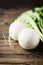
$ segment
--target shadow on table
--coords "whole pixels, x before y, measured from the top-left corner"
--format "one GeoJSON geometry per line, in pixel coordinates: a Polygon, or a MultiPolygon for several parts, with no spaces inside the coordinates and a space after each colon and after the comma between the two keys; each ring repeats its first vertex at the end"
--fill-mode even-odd
{"type": "Polygon", "coordinates": [[[34,52],[36,53],[36,52],[40,53],[38,52],[43,53],[43,42],[40,41],[39,45],[34,49],[33,49],[29,51],[34,52]]]}

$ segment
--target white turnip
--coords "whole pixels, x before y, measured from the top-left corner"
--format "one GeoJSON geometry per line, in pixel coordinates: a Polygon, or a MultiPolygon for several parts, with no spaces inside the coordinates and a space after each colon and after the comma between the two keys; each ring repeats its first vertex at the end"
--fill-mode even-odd
{"type": "Polygon", "coordinates": [[[11,24],[9,28],[9,35],[12,39],[17,40],[18,40],[18,35],[21,30],[27,27],[26,26],[24,23],[17,20],[16,20],[12,23],[11,24]]]}
{"type": "Polygon", "coordinates": [[[29,49],[33,49],[37,47],[39,43],[40,37],[37,31],[31,28],[26,28],[22,30],[19,34],[18,39],[19,45],[23,48],[28,50],[29,49]]]}

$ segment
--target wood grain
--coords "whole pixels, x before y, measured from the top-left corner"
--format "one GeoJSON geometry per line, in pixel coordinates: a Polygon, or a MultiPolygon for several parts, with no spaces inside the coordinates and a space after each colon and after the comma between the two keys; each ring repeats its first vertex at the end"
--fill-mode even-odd
{"type": "Polygon", "coordinates": [[[0,9],[0,65],[43,65],[43,43],[40,42],[39,46],[35,49],[34,50],[30,50],[29,52],[29,50],[25,50],[20,47],[18,43],[18,42],[15,41],[11,39],[11,43],[13,46],[13,47],[12,49],[9,45],[8,38],[9,33],[8,29],[9,31],[9,26],[17,17],[19,15],[23,12],[29,9],[27,8],[21,8],[23,9],[19,8],[21,9],[7,9],[9,10],[5,9],[0,9]],[[5,34],[6,40],[6,45],[5,42],[4,37],[3,36],[3,32],[5,34]]]}

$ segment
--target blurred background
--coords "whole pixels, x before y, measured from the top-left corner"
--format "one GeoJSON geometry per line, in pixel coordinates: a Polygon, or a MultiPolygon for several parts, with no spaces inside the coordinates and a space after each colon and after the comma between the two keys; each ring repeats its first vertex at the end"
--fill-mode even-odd
{"type": "Polygon", "coordinates": [[[43,0],[0,0],[0,8],[15,8],[22,7],[20,8],[24,7],[33,8],[33,7],[42,6],[43,4],[43,0]]]}

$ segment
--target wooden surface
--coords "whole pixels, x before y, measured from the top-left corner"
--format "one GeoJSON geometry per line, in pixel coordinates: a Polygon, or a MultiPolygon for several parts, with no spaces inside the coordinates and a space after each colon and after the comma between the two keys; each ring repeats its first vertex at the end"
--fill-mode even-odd
{"type": "Polygon", "coordinates": [[[27,8],[21,8],[23,9],[19,8],[21,9],[0,9],[0,65],[43,65],[43,43],[40,42],[39,46],[35,49],[30,51],[27,51],[21,48],[18,44],[18,42],[16,42],[13,40],[11,40],[11,42],[14,46],[13,49],[9,46],[8,39],[8,34],[9,26],[11,23],[12,22],[16,19],[18,15],[19,15],[23,12],[29,9],[27,8]],[[6,38],[7,42],[5,45],[5,41],[3,37],[3,32],[6,38]]]}

